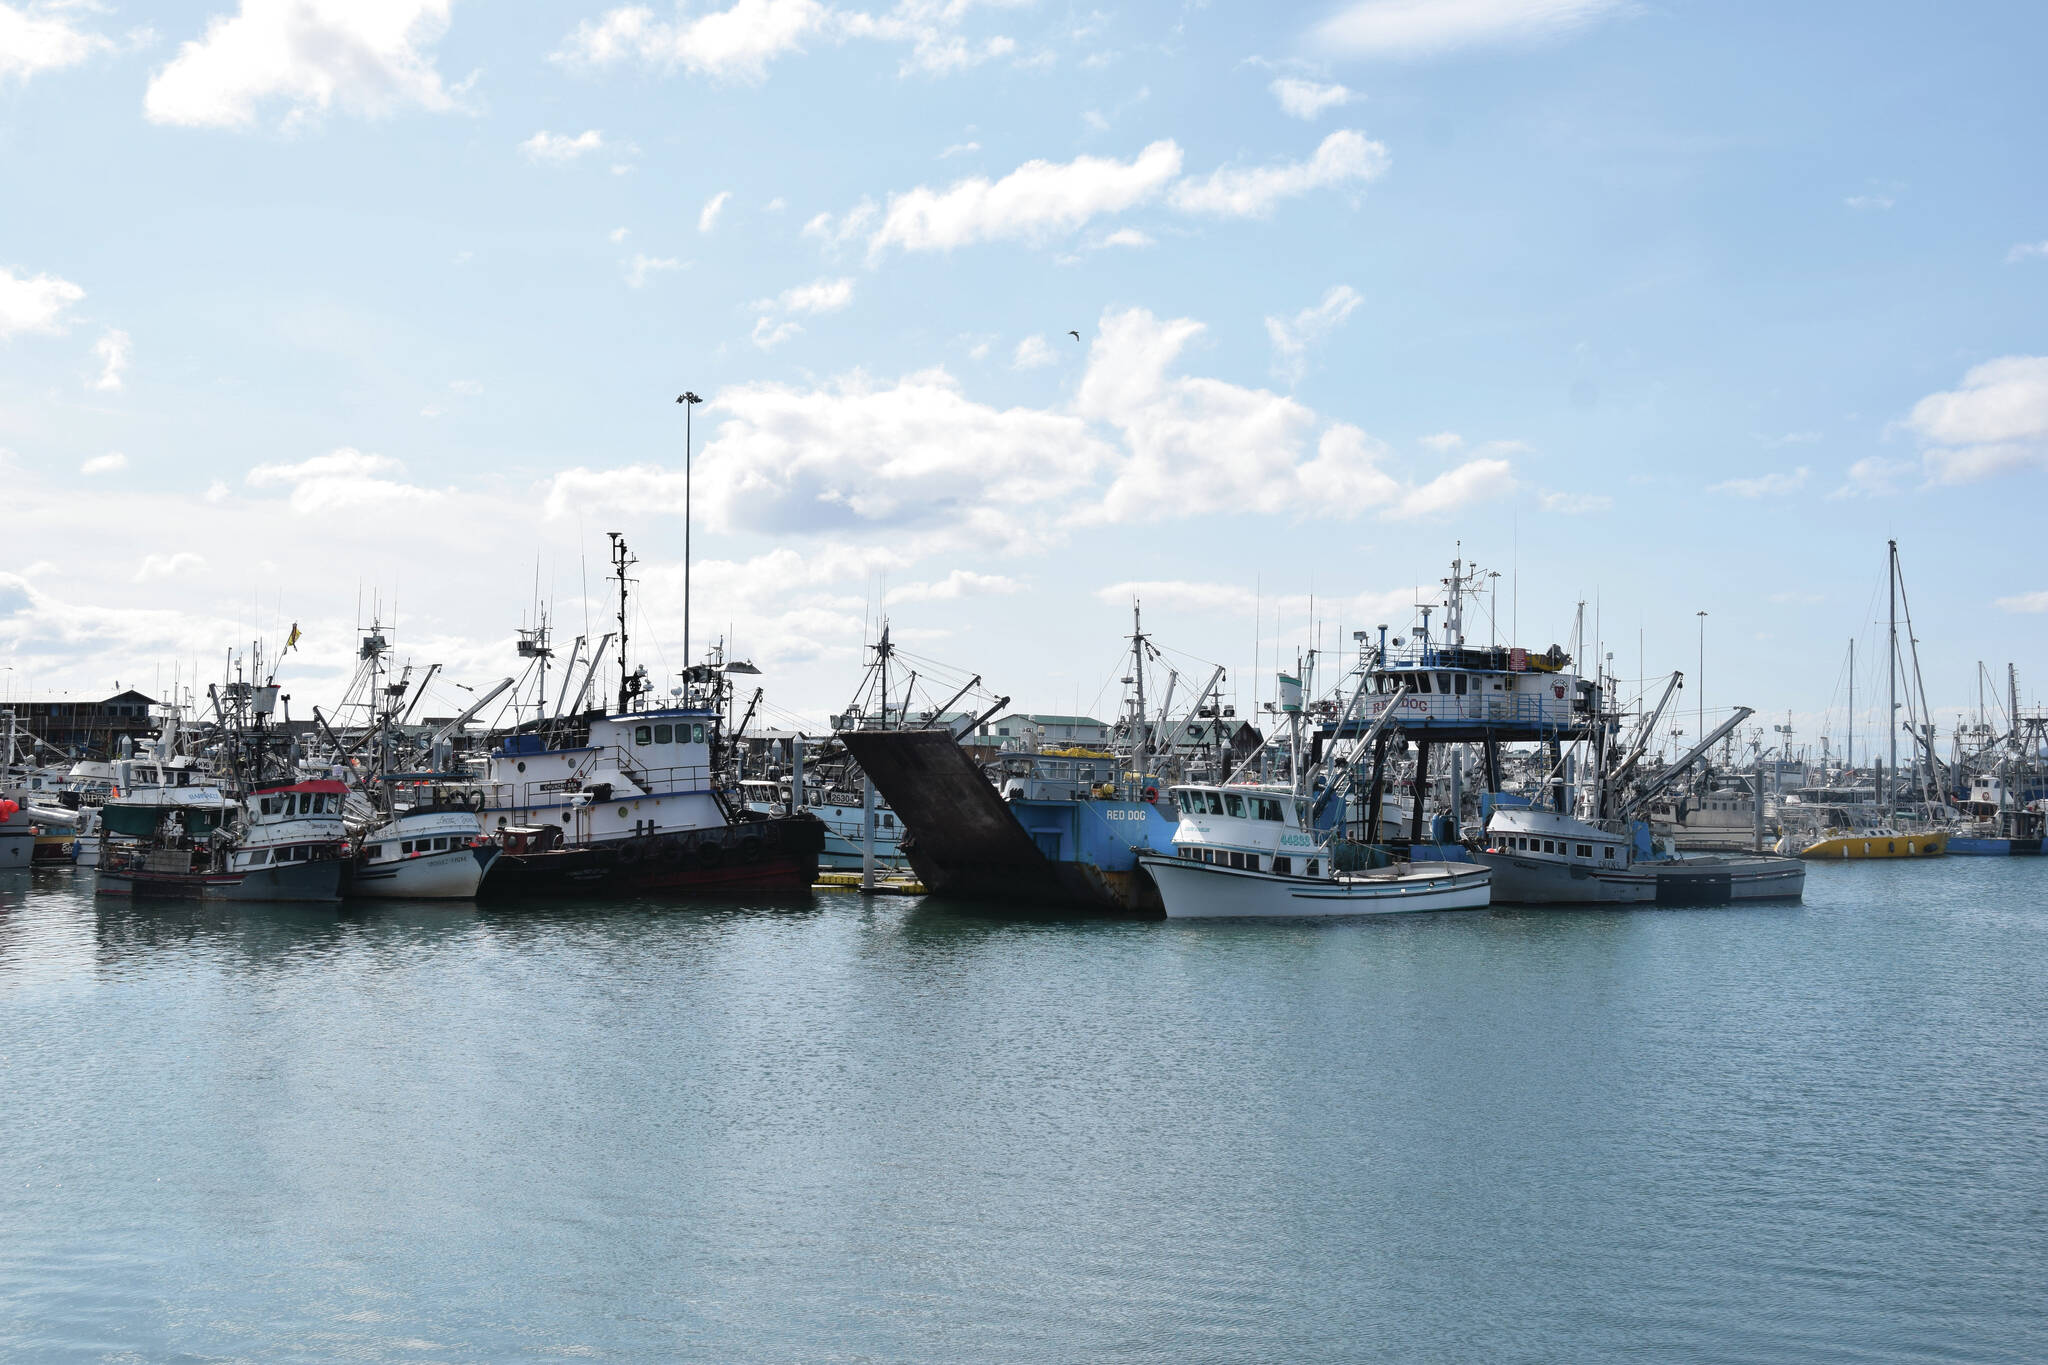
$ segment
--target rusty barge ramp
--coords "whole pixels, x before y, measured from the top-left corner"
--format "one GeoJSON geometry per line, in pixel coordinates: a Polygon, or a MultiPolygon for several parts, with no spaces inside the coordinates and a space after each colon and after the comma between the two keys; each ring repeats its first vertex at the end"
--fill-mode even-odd
{"type": "Polygon", "coordinates": [[[893,811],[904,833],[900,847],[925,887],[933,894],[997,903],[1113,915],[1161,916],[1164,909],[1148,874],[1137,867],[1128,845],[1117,844],[1118,857],[1087,857],[1082,850],[1101,846],[1089,825],[1107,824],[1083,802],[1028,802],[1037,817],[1054,816],[1073,828],[1073,837],[1064,840],[1029,831],[953,736],[944,730],[845,731],[836,735],[893,811]]]}

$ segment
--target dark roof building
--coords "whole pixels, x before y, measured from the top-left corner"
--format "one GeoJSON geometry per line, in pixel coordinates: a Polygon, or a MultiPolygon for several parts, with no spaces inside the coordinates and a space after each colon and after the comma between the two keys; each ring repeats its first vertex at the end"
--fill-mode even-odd
{"type": "Polygon", "coordinates": [[[39,699],[13,703],[11,708],[15,714],[17,726],[47,746],[76,758],[112,756],[118,749],[121,737],[141,738],[155,732],[157,726],[150,713],[156,701],[130,688],[100,701],[39,699]]]}

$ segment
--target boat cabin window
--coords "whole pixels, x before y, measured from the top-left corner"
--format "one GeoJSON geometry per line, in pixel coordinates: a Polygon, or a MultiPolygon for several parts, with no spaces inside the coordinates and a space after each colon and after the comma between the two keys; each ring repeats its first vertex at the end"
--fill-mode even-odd
{"type": "Polygon", "coordinates": [[[1456,695],[1466,695],[1468,683],[1467,676],[1461,673],[1454,675],[1454,689],[1456,695]]]}
{"type": "Polygon", "coordinates": [[[382,853],[382,844],[366,846],[363,851],[363,855],[369,859],[375,859],[381,857],[382,853]]]}
{"type": "Polygon", "coordinates": [[[1414,677],[1415,689],[1418,693],[1427,694],[1431,692],[1430,679],[1427,673],[1416,673],[1414,677]]]}
{"type": "Polygon", "coordinates": [[[1615,850],[1611,847],[1603,847],[1603,858],[1610,861],[1615,858],[1615,850]]]}
{"type": "Polygon", "coordinates": [[[1272,821],[1280,821],[1284,819],[1281,803],[1277,798],[1265,797],[1252,797],[1251,802],[1255,818],[1272,821]]]}
{"type": "Polygon", "coordinates": [[[653,733],[653,743],[665,745],[672,743],[674,739],[674,727],[664,724],[654,726],[653,733]]]}
{"type": "Polygon", "coordinates": [[[696,724],[691,727],[691,742],[697,744],[703,744],[705,740],[704,725],[696,724]]]}
{"type": "Polygon", "coordinates": [[[1319,875],[1319,868],[1320,864],[1318,859],[1309,859],[1306,864],[1305,875],[1312,877],[1319,875]]]}
{"type": "Polygon", "coordinates": [[[1548,853],[1555,852],[1553,842],[1549,840],[1544,840],[1543,843],[1542,851],[1548,853]]]}
{"type": "Polygon", "coordinates": [[[1578,857],[1590,859],[1593,855],[1592,845],[1576,845],[1576,853],[1578,857]]]}
{"type": "Polygon", "coordinates": [[[252,866],[267,864],[270,856],[269,849],[259,849],[250,853],[248,857],[248,863],[252,866]]]}
{"type": "Polygon", "coordinates": [[[1273,862],[1273,871],[1278,874],[1291,875],[1291,858],[1283,855],[1275,855],[1273,862]]]}
{"type": "Polygon", "coordinates": [[[652,726],[642,725],[635,728],[635,746],[645,746],[651,743],[653,738],[652,726]]]}
{"type": "Polygon", "coordinates": [[[1225,795],[1225,804],[1228,816],[1243,818],[1245,814],[1244,801],[1240,795],[1233,793],[1225,795]]]}
{"type": "Polygon", "coordinates": [[[414,841],[410,840],[405,840],[401,842],[400,849],[402,855],[411,855],[414,851],[414,841]]]}
{"type": "Polygon", "coordinates": [[[1452,693],[1451,676],[1447,673],[1437,673],[1437,681],[1438,691],[1443,694],[1448,694],[1452,693]]]}
{"type": "Polygon", "coordinates": [[[280,799],[275,797],[266,797],[261,799],[260,806],[261,813],[265,815],[273,815],[279,813],[280,799]]]}

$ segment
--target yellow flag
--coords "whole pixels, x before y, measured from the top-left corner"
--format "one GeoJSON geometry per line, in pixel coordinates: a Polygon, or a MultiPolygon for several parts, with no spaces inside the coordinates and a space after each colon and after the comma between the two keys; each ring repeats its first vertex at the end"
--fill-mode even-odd
{"type": "Polygon", "coordinates": [[[286,648],[288,649],[296,646],[300,639],[301,633],[299,626],[294,622],[289,634],[286,644],[286,648]]]}

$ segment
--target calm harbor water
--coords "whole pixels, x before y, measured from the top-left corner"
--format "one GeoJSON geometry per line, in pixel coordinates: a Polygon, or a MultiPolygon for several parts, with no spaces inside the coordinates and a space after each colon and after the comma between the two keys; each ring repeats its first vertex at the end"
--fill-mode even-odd
{"type": "Polygon", "coordinates": [[[827,894],[791,903],[485,910],[395,904],[336,910],[95,904],[87,873],[0,876],[0,1357],[44,1360],[1617,1360],[2042,1360],[2048,1336],[2048,865],[1954,858],[1938,864],[1814,867],[1803,906],[1682,911],[1485,912],[1314,925],[1113,923],[972,914],[936,903],[827,894]]]}

